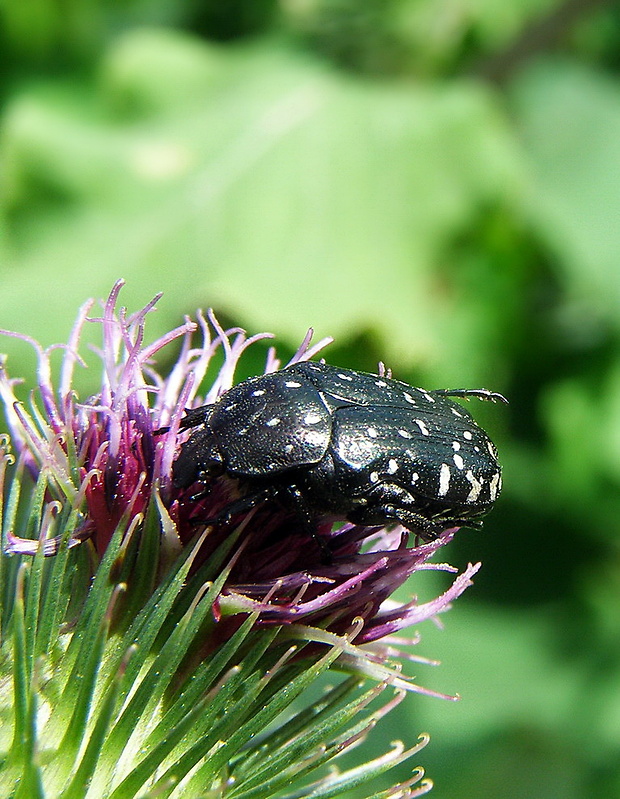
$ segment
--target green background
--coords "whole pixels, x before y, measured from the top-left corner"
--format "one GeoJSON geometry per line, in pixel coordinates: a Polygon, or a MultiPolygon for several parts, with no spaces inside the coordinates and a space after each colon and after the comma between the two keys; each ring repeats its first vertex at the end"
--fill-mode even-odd
{"type": "MultiPolygon", "coordinates": [[[[45,344],[66,340],[78,307],[88,296],[105,297],[117,277],[127,279],[121,301],[133,311],[159,291],[165,292],[148,330],[153,338],[199,307],[213,306],[224,322],[276,333],[280,354],[292,354],[308,327],[337,339],[325,355],[331,362],[371,370],[384,360],[399,378],[429,387],[487,386],[510,397],[508,408],[479,403],[470,407],[498,443],[505,471],[505,492],[482,532],[462,531],[445,556],[458,567],[482,559],[483,569],[438,630],[427,623],[417,653],[443,660],[438,669],[415,665],[420,684],[463,697],[460,703],[410,696],[370,739],[379,752],[395,737],[411,743],[422,729],[432,733],[432,743],[416,758],[436,782],[435,799],[575,799],[620,796],[620,58],[620,10],[610,1],[502,0],[107,0],[4,0],[0,5],[0,326],[29,334],[45,344]]],[[[5,338],[10,375],[32,381],[33,359],[25,344],[5,338]]],[[[447,586],[446,575],[425,574],[409,587],[425,598],[447,586]]],[[[86,371],[80,377],[82,391],[94,391],[99,379],[86,371]]],[[[258,356],[243,363],[246,373],[262,369],[258,356]]]]}

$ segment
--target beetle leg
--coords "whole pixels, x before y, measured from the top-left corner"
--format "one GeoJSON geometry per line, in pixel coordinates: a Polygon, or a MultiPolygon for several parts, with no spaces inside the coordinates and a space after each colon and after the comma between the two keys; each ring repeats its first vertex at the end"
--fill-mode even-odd
{"type": "Polygon", "coordinates": [[[414,534],[425,540],[432,540],[451,525],[448,521],[442,520],[438,523],[424,515],[414,507],[415,500],[411,494],[396,484],[390,483],[382,483],[375,486],[374,490],[365,496],[367,502],[349,513],[347,519],[353,523],[371,525],[395,522],[400,524],[414,534]]]}
{"type": "Polygon", "coordinates": [[[195,525],[211,525],[228,523],[233,517],[239,514],[250,510],[266,501],[275,497],[278,492],[274,487],[270,486],[249,493],[231,502],[227,505],[215,516],[204,519],[195,519],[191,521],[195,525]]]}
{"type": "Polygon", "coordinates": [[[289,485],[284,489],[291,504],[306,533],[316,542],[321,551],[321,557],[324,563],[329,564],[334,560],[332,553],[327,543],[317,532],[316,518],[311,511],[307,501],[299,488],[295,485],[289,485]]]}
{"type": "Polygon", "coordinates": [[[367,525],[387,524],[391,522],[398,523],[411,532],[426,542],[434,539],[447,527],[443,525],[437,525],[421,514],[389,504],[376,505],[361,511],[357,510],[349,514],[348,519],[351,523],[367,525]]]}

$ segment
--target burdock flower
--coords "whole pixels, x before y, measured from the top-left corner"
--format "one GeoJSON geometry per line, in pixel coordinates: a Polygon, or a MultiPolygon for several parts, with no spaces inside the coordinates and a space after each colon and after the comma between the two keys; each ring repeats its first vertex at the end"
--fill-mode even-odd
{"type": "MultiPolygon", "coordinates": [[[[144,343],[145,322],[157,299],[132,316],[118,306],[119,281],[96,317],[91,301],[82,308],[55,378],[54,351],[12,332],[35,348],[38,359],[37,390],[18,400],[16,382],[0,367],[0,390],[11,437],[3,442],[0,464],[3,530],[2,591],[2,649],[5,656],[0,693],[3,715],[0,796],[25,797],[286,797],[343,795],[411,756],[426,740],[407,750],[399,743],[383,757],[345,772],[324,772],[326,764],[360,742],[379,719],[409,691],[431,693],[401,673],[402,662],[417,659],[401,647],[416,641],[388,636],[439,614],[468,586],[479,565],[470,565],[440,597],[426,603],[396,601],[393,593],[417,570],[454,568],[429,561],[454,534],[452,529],[430,543],[417,544],[404,529],[324,524],[318,532],[332,552],[329,560],[291,511],[269,502],[233,519],[210,523],[238,495],[235,481],[222,476],[202,490],[174,485],[171,466],[185,437],[181,422],[186,409],[213,402],[233,385],[240,356],[262,335],[248,338],[241,329],[223,330],[212,313],[187,322],[153,343],[144,343]],[[101,328],[101,387],[98,394],[82,401],[73,390],[74,371],[85,364],[78,350],[85,325],[95,324],[101,328]],[[339,680],[318,699],[303,702],[304,690],[328,669],[339,680]],[[167,378],[156,372],[156,356],[175,341],[180,352],[167,378]],[[382,704],[379,697],[387,688],[394,695],[382,704]]],[[[431,787],[417,769],[410,780],[372,796],[419,796],[431,787]]],[[[309,333],[291,362],[313,358],[329,341],[312,345],[309,333]]],[[[281,365],[270,349],[264,371],[276,371],[281,365]]]]}

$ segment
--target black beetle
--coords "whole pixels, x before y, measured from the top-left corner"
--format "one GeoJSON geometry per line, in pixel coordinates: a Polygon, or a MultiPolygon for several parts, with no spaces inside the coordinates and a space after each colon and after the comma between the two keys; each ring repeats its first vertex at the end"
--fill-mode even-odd
{"type": "Polygon", "coordinates": [[[181,448],[173,467],[173,482],[179,489],[226,474],[239,480],[243,495],[220,515],[228,517],[274,497],[295,510],[310,533],[316,537],[316,524],[319,519],[345,520],[362,525],[381,525],[397,522],[426,541],[457,525],[472,525],[491,508],[501,490],[501,471],[495,446],[469,413],[449,396],[468,397],[506,401],[502,395],[484,389],[427,391],[387,377],[349,370],[314,362],[299,362],[273,373],[248,379],[231,388],[213,404],[187,410],[180,428],[197,428],[181,448]]]}

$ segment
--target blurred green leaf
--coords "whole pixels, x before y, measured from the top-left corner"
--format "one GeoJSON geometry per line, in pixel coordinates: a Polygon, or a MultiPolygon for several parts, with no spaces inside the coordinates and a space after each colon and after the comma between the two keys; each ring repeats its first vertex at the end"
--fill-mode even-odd
{"type": "Polygon", "coordinates": [[[558,662],[553,651],[555,643],[549,619],[532,612],[508,612],[476,605],[474,596],[468,609],[454,608],[445,619],[446,630],[424,629],[423,650],[442,660],[442,666],[433,675],[432,684],[425,670],[425,684],[440,690],[458,690],[462,700],[458,703],[420,703],[416,709],[416,722],[426,729],[433,723],[441,726],[440,740],[448,746],[472,736],[489,736],[501,725],[530,725],[553,728],[562,719],[570,718],[574,712],[573,701],[581,679],[572,664],[558,662]]]}
{"type": "Polygon", "coordinates": [[[461,66],[463,61],[474,60],[510,44],[526,25],[560,4],[562,0],[517,0],[507,3],[502,0],[367,0],[363,3],[353,0],[280,0],[285,22],[310,41],[314,48],[324,53],[333,60],[357,71],[374,73],[439,74],[461,66]]]}
{"type": "Polygon", "coordinates": [[[328,71],[317,62],[274,47],[222,52],[176,33],[140,31],[121,39],[103,64],[99,82],[88,95],[77,81],[62,91],[44,86],[20,93],[7,110],[3,143],[11,259],[4,265],[3,326],[18,328],[48,341],[65,337],[67,322],[85,295],[103,296],[119,274],[127,278],[126,302],[132,304],[163,288],[174,308],[214,305],[255,330],[269,329],[295,342],[311,324],[322,334],[345,336],[364,328],[380,333],[390,358],[408,362],[435,358],[459,330],[459,297],[439,282],[433,272],[447,241],[478,219],[481,208],[514,202],[519,190],[517,151],[491,93],[474,84],[458,83],[450,87],[365,83],[328,71]],[[54,307],[54,316],[32,314],[32,309],[54,307]]]}
{"type": "MultiPolygon", "coordinates": [[[[549,459],[538,472],[539,480],[544,478],[546,487],[545,498],[547,507],[556,509],[558,513],[568,514],[585,525],[584,536],[602,535],[615,543],[618,535],[618,522],[609,523],[616,516],[617,492],[620,485],[620,365],[616,363],[608,368],[604,377],[593,385],[584,379],[555,380],[546,390],[541,400],[541,409],[549,439],[549,459]]],[[[530,485],[531,499],[535,499],[537,487],[530,485]]]]}
{"type": "Polygon", "coordinates": [[[620,248],[620,189],[618,179],[620,167],[620,97],[616,82],[603,73],[568,60],[547,60],[524,75],[515,88],[516,108],[526,150],[532,166],[533,177],[528,206],[532,225],[557,257],[556,268],[567,295],[568,307],[565,312],[569,325],[586,327],[586,335],[591,334],[593,320],[602,318],[617,329],[620,318],[620,283],[618,267],[620,248]]]}

